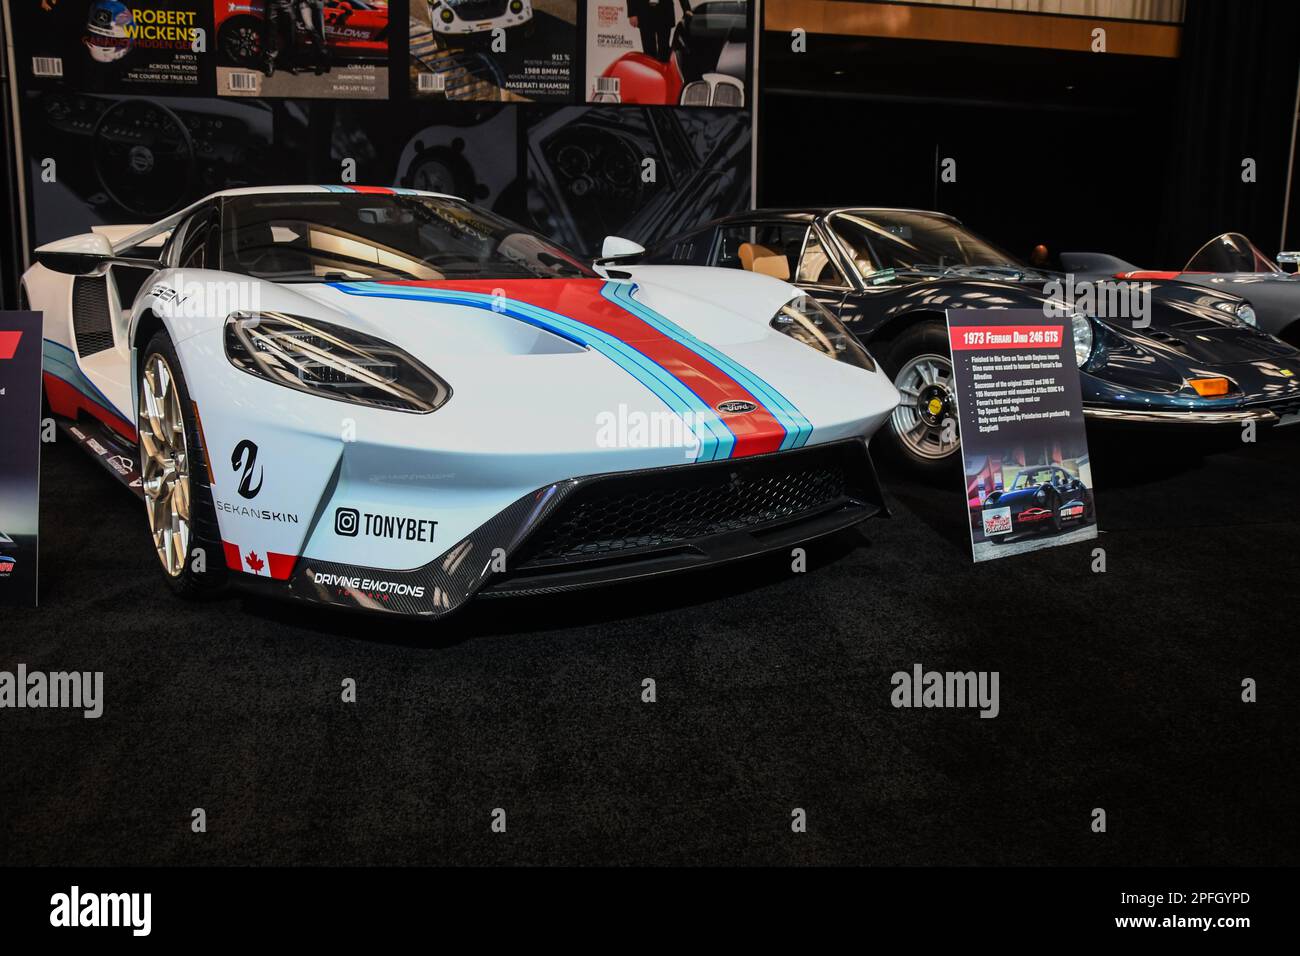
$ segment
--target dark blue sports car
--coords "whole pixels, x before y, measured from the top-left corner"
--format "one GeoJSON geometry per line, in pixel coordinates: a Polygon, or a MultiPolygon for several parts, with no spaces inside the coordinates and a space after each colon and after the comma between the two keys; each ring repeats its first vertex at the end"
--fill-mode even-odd
{"type": "Polygon", "coordinates": [[[1094,513],[1092,494],[1081,479],[1055,464],[1021,469],[1008,489],[991,492],[972,515],[986,537],[996,542],[1006,541],[1013,535],[1025,532],[1058,532],[1093,521],[1094,513]]]}
{"type": "Polygon", "coordinates": [[[1186,282],[1130,283],[1071,276],[1031,267],[939,212],[876,208],[755,210],[729,217],[661,243],[635,261],[746,269],[793,282],[830,307],[887,369],[903,398],[882,435],[902,460],[917,471],[946,470],[958,462],[959,437],[945,422],[956,417],[945,313],[950,308],[1044,308],[1068,321],[1080,373],[1085,413],[1089,418],[1183,426],[1253,422],[1271,426],[1300,421],[1300,350],[1252,326],[1250,306],[1238,296],[1186,282]]]}

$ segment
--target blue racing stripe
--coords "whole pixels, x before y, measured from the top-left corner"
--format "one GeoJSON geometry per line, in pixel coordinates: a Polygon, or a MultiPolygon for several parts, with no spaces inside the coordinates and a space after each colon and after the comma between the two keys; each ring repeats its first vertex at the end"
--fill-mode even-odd
{"type": "Polygon", "coordinates": [[[759,399],[786,430],[787,434],[781,445],[782,450],[801,447],[807,442],[813,431],[812,424],[789,399],[756,374],[633,297],[637,286],[624,283],[607,283],[602,293],[660,331],[711,361],[759,399]]]}

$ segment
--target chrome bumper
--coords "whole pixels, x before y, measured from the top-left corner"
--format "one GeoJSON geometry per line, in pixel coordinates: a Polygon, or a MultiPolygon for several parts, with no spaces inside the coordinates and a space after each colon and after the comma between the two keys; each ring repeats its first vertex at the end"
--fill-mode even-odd
{"type": "Polygon", "coordinates": [[[1216,412],[1188,410],[1133,410],[1089,407],[1085,406],[1083,411],[1086,419],[1118,421],[1137,423],[1208,424],[1236,424],[1251,421],[1261,423],[1275,423],[1280,419],[1273,411],[1265,409],[1245,409],[1216,412]]]}

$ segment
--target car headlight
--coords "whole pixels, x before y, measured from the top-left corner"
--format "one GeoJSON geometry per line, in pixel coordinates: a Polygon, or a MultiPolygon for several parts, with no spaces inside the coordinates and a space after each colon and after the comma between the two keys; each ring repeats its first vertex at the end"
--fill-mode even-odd
{"type": "Polygon", "coordinates": [[[877,369],[871,357],[833,313],[811,296],[800,295],[783,306],[770,322],[771,327],[835,359],[872,371],[877,369]]]}
{"type": "Polygon", "coordinates": [[[235,367],[260,378],[319,397],[390,410],[424,414],[440,408],[451,397],[451,389],[445,381],[401,349],[373,336],[326,322],[274,312],[234,312],[227,317],[224,339],[227,358],[235,367]]]}
{"type": "Polygon", "coordinates": [[[1072,336],[1077,366],[1082,367],[1086,364],[1092,353],[1094,344],[1094,335],[1091,321],[1084,315],[1080,313],[1075,313],[1071,316],[1072,328],[1072,336]]]}
{"type": "Polygon", "coordinates": [[[518,14],[522,11],[523,7],[521,0],[511,0],[509,7],[510,11],[515,14],[518,14]]]}
{"type": "Polygon", "coordinates": [[[1214,303],[1215,308],[1232,316],[1243,324],[1253,327],[1257,327],[1257,318],[1254,310],[1248,301],[1235,302],[1227,300],[1214,303]]]}
{"type": "Polygon", "coordinates": [[[454,18],[454,14],[451,9],[444,7],[440,13],[441,20],[445,23],[451,23],[454,18]]]}

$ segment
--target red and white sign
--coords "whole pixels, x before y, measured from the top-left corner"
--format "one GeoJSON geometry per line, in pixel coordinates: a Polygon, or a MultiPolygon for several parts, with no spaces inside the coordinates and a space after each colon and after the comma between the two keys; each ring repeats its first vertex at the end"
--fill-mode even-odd
{"type": "Polygon", "coordinates": [[[1006,349],[1033,349],[1038,348],[1059,349],[1063,340],[1063,326],[1036,325],[1032,326],[965,326],[950,328],[950,345],[956,351],[1006,349]]]}

